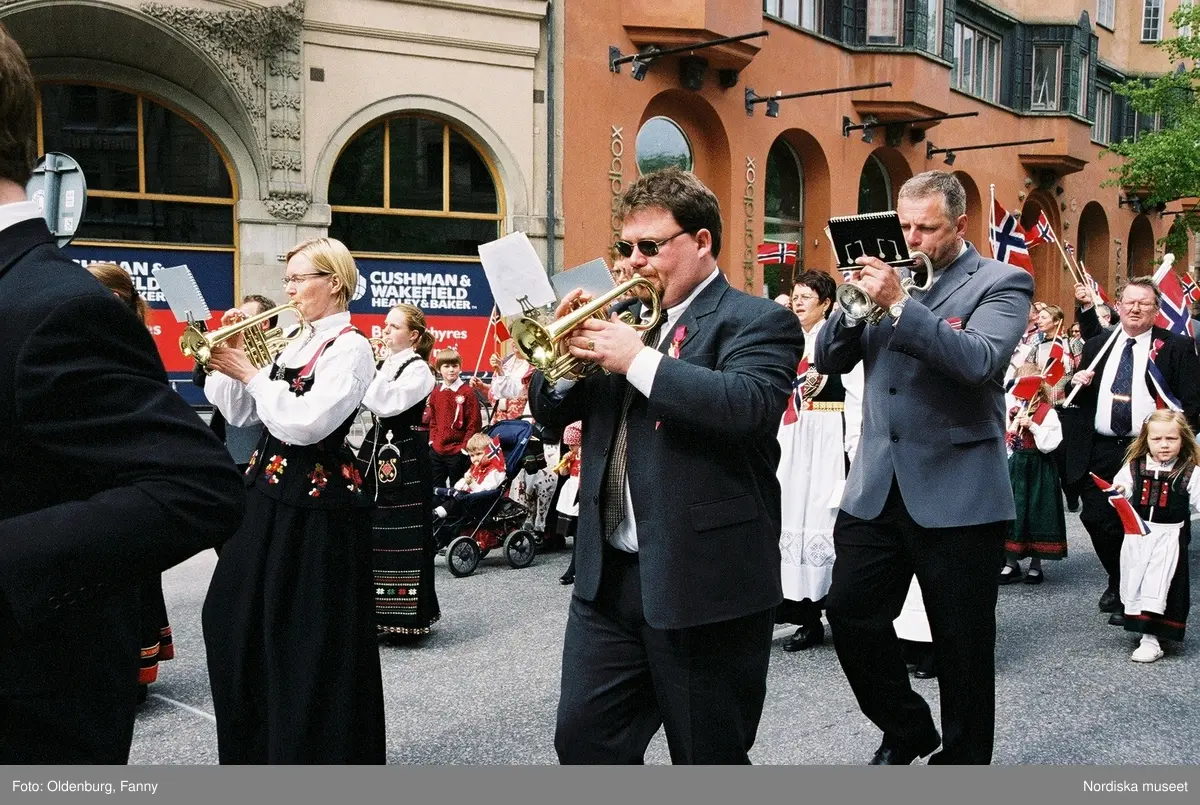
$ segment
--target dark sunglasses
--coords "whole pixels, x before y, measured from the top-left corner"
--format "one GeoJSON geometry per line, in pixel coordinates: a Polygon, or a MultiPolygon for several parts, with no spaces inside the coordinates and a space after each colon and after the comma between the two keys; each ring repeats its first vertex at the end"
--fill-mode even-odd
{"type": "Polygon", "coordinates": [[[687,230],[681,230],[680,232],[658,241],[650,240],[640,240],[635,243],[623,240],[617,241],[614,245],[618,253],[625,258],[631,257],[635,247],[644,257],[653,257],[658,254],[661,246],[683,234],[687,234],[687,230]]]}

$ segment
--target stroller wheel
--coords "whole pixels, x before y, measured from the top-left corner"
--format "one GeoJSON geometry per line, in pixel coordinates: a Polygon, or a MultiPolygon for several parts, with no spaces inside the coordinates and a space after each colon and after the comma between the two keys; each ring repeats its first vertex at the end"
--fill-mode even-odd
{"type": "Polygon", "coordinates": [[[536,553],[536,546],[533,533],[524,529],[517,529],[510,533],[504,542],[504,549],[505,557],[511,567],[518,569],[528,567],[532,562],[536,553]]]}
{"type": "Polygon", "coordinates": [[[452,540],[447,547],[446,556],[446,564],[452,575],[456,577],[466,577],[474,572],[480,560],[480,554],[478,546],[474,539],[469,536],[459,536],[452,540]]]}

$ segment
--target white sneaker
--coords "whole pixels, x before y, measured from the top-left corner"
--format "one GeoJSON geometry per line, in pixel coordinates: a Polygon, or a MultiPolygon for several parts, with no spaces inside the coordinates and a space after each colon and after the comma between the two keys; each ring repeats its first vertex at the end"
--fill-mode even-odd
{"type": "Polygon", "coordinates": [[[1162,658],[1164,653],[1160,645],[1148,643],[1141,643],[1132,653],[1130,659],[1135,662],[1144,663],[1152,663],[1162,658]]]}

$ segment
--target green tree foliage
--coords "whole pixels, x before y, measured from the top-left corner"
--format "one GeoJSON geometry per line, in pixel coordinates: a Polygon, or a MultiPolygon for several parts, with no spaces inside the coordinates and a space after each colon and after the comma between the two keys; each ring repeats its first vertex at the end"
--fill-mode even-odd
{"type": "MultiPolygon", "coordinates": [[[[1187,26],[1188,35],[1165,39],[1157,45],[1178,68],[1172,72],[1150,79],[1137,79],[1114,86],[1114,91],[1127,97],[1130,105],[1143,117],[1150,119],[1157,114],[1161,122],[1161,130],[1146,131],[1109,146],[1110,151],[1125,158],[1122,163],[1112,168],[1116,178],[1106,184],[1137,190],[1145,196],[1145,204],[1151,205],[1183,198],[1200,196],[1200,97],[1196,94],[1200,86],[1200,4],[1183,5],[1172,15],[1170,23],[1177,30],[1187,26]]],[[[1200,215],[1193,211],[1182,217],[1181,226],[1173,227],[1177,235],[1183,229],[1200,230],[1200,215]]]]}

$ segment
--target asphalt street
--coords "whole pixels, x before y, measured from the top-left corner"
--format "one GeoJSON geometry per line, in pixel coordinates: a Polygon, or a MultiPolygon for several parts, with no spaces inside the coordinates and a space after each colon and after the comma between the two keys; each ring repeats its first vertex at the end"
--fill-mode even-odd
{"type": "MultiPolygon", "coordinates": [[[[1068,514],[1069,558],[1045,565],[1045,584],[1002,586],[998,608],[996,764],[1200,764],[1200,719],[1195,718],[1195,703],[1200,700],[1200,663],[1193,633],[1183,645],[1167,644],[1167,657],[1149,666],[1129,661],[1136,638],[1108,624],[1096,605],[1105,577],[1076,515],[1068,514]]],[[[453,578],[438,558],[436,582],[443,615],[433,634],[419,646],[380,648],[386,697],[389,764],[554,764],[553,731],[560,673],[560,655],[570,590],[557,581],[569,561],[569,550],[540,554],[531,567],[515,571],[493,552],[470,578],[453,578]]],[[[792,629],[779,627],[770,668],[766,703],[752,758],[758,764],[860,764],[869,759],[880,739],[877,729],[860,714],[830,642],[805,652],[785,653],[780,647],[792,629]]],[[[210,550],[164,574],[164,586],[178,657],[160,666],[160,675],[140,713],[131,756],[132,764],[210,764],[218,761],[199,612],[216,557],[210,550]]],[[[938,713],[937,680],[914,680],[914,686],[938,713]]],[[[661,730],[647,753],[647,763],[670,762],[661,730]]],[[[1200,575],[1200,552],[1193,550],[1189,558],[1193,580],[1200,575]]]]}

